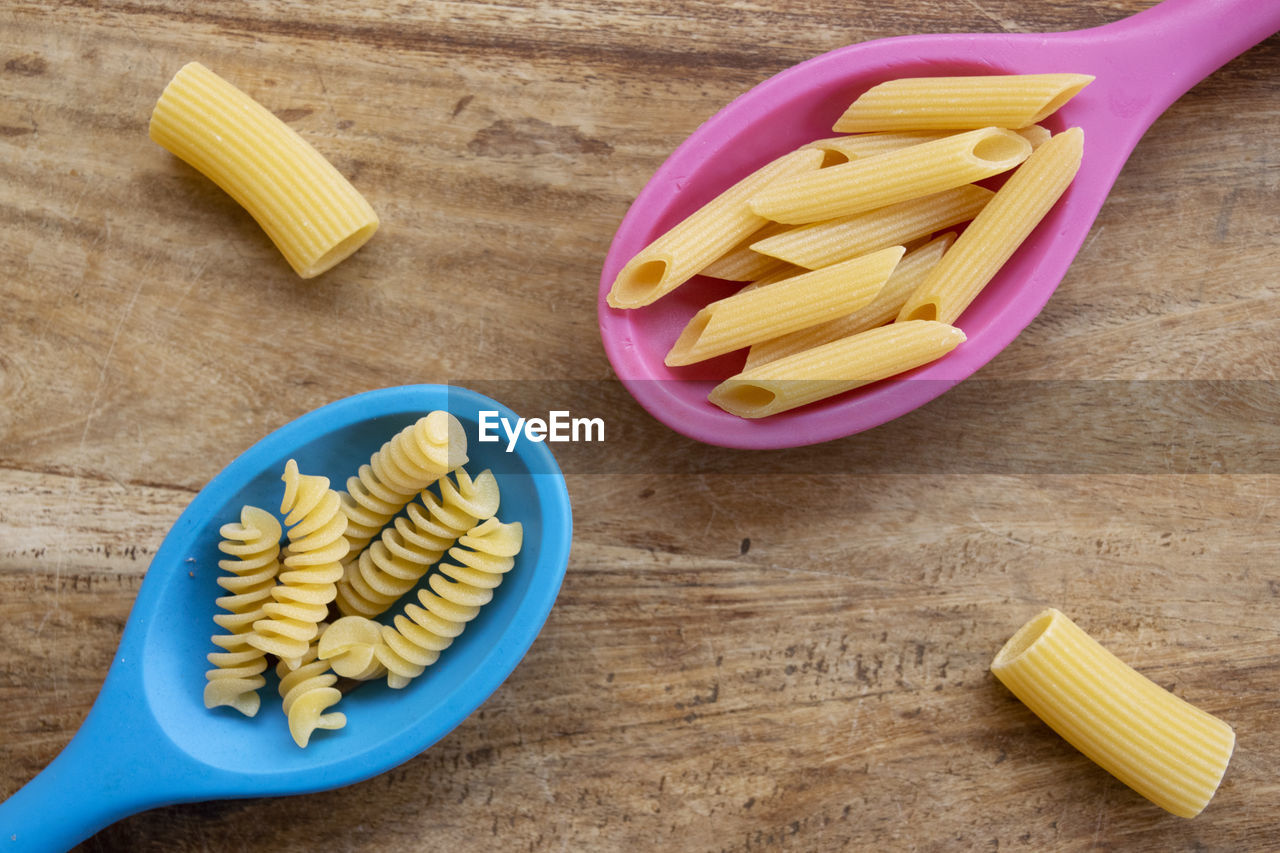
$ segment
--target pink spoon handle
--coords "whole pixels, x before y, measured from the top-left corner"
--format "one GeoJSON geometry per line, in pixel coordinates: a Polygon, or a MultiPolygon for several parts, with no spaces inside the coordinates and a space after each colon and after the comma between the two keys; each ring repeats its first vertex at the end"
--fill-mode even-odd
{"type": "Polygon", "coordinates": [[[1044,35],[1043,55],[1054,62],[1098,77],[1090,87],[1094,98],[1104,97],[1109,108],[1095,129],[1137,137],[1176,100],[1218,68],[1280,29],[1280,3],[1275,0],[1167,0],[1132,16],[1094,29],[1044,35]]]}

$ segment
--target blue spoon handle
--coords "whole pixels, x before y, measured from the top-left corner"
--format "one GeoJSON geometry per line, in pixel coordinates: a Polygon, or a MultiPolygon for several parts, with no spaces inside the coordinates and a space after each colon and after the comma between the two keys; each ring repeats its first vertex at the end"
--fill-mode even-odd
{"type": "Polygon", "coordinates": [[[112,690],[105,690],[70,743],[42,772],[0,806],[0,851],[65,851],[117,820],[157,805],[190,799],[197,792],[181,790],[191,786],[178,781],[192,778],[194,762],[159,731],[153,717],[145,711],[111,699],[112,690]]]}

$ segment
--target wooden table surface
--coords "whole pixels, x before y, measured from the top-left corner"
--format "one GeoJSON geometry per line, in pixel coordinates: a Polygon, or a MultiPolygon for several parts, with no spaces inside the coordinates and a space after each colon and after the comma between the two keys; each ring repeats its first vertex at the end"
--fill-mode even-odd
{"type": "MultiPolygon", "coordinates": [[[[203,484],[258,438],[316,406],[369,388],[432,381],[522,390],[606,419],[609,451],[569,448],[563,460],[575,513],[574,548],[557,605],[525,660],[482,708],[418,758],[356,786],[305,796],[170,805],[124,819],[84,844],[86,850],[1182,850],[1280,850],[1280,457],[1275,379],[1280,366],[1279,41],[1272,38],[1196,87],[1155,124],[1124,171],[1075,263],[1041,317],[974,379],[915,413],[862,435],[788,453],[738,453],[694,444],[655,422],[613,382],[595,327],[597,277],[613,232],[631,201],[668,152],[720,106],[769,75],[817,53],[862,40],[917,32],[1061,30],[1096,25],[1145,9],[1150,0],[1017,0],[562,2],[5,2],[0,5],[0,734],[0,797],[18,790],[69,742],[97,694],[147,567],[169,527],[203,484]],[[1193,821],[1168,816],[1096,767],[1047,729],[987,672],[992,655],[1026,618],[1056,605],[1147,676],[1235,726],[1238,748],[1216,799],[1193,821]],[[362,251],[319,280],[298,280],[251,219],[212,184],[146,139],[150,108],[173,72],[194,58],[242,86],[324,152],[382,214],[382,230],[362,251]]],[[[76,803],[51,804],[51,821],[76,803]]]]}

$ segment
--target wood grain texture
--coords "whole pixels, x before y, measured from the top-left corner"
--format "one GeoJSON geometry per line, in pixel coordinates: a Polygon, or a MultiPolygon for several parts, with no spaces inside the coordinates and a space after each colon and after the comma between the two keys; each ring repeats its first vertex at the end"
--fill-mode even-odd
{"type": "Polygon", "coordinates": [[[547,625],[520,667],[481,709],[425,754],[375,779],[323,794],[166,807],[127,818],[82,845],[85,850],[646,850],[1274,850],[1280,832],[1276,645],[1280,635],[1280,436],[1276,436],[1280,247],[1275,38],[1232,63],[1177,102],[1141,142],[1066,279],[1039,318],[966,387],[866,435],[782,454],[742,454],[697,446],[660,427],[613,384],[594,323],[597,277],[614,228],[649,175],[684,137],[737,93],[799,60],[859,40],[917,32],[1062,30],[1100,24],[1146,8],[1148,1],[983,0],[979,3],[708,0],[689,2],[194,3],[105,1],[0,5],[0,559],[0,797],[19,789],[65,746],[92,704],[151,556],[195,492],[257,438],[321,403],[374,387],[421,382],[495,383],[543,402],[555,381],[580,412],[608,418],[608,454],[566,455],[576,534],[567,579],[547,625]],[[1056,605],[1139,671],[1235,726],[1239,747],[1216,799],[1192,822],[1165,815],[1095,767],[1045,728],[987,673],[991,656],[1028,616],[1056,605]],[[150,109],[170,75],[195,58],[254,95],[331,158],[378,210],[384,226],[364,250],[314,282],[299,281],[250,218],[206,180],[145,139],[150,109]]]}

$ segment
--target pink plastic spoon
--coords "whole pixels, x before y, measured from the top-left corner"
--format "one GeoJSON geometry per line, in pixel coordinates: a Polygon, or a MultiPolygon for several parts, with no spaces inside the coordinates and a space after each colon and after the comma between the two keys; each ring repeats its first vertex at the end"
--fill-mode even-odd
{"type": "Polygon", "coordinates": [[[1042,310],[1082,244],[1120,170],[1143,134],[1161,113],[1199,81],[1280,28],[1280,0],[1168,0],[1129,18],[1089,30],[1047,34],[967,34],[910,36],[873,41],[828,52],[775,75],[730,103],[678,147],[637,197],[617,231],[604,265],[597,306],[604,348],[619,378],[641,405],[674,430],[707,443],[739,448],[780,448],[821,442],[861,432],[914,410],[972,374],[1004,348],[1042,310]],[[896,77],[1047,72],[1091,73],[1097,79],[1045,123],[1054,132],[1076,125],[1085,129],[1085,152],[1081,170],[1065,195],[957,323],[969,339],[943,359],[911,373],[770,418],[748,421],[724,412],[705,400],[714,384],[738,370],[744,357],[738,353],[688,368],[667,368],[662,359],[689,318],[707,302],[731,292],[724,283],[698,277],[645,309],[611,309],[604,300],[618,271],[638,250],[749,171],[805,142],[832,135],[831,126],[850,101],[873,84],[896,77]]]}

